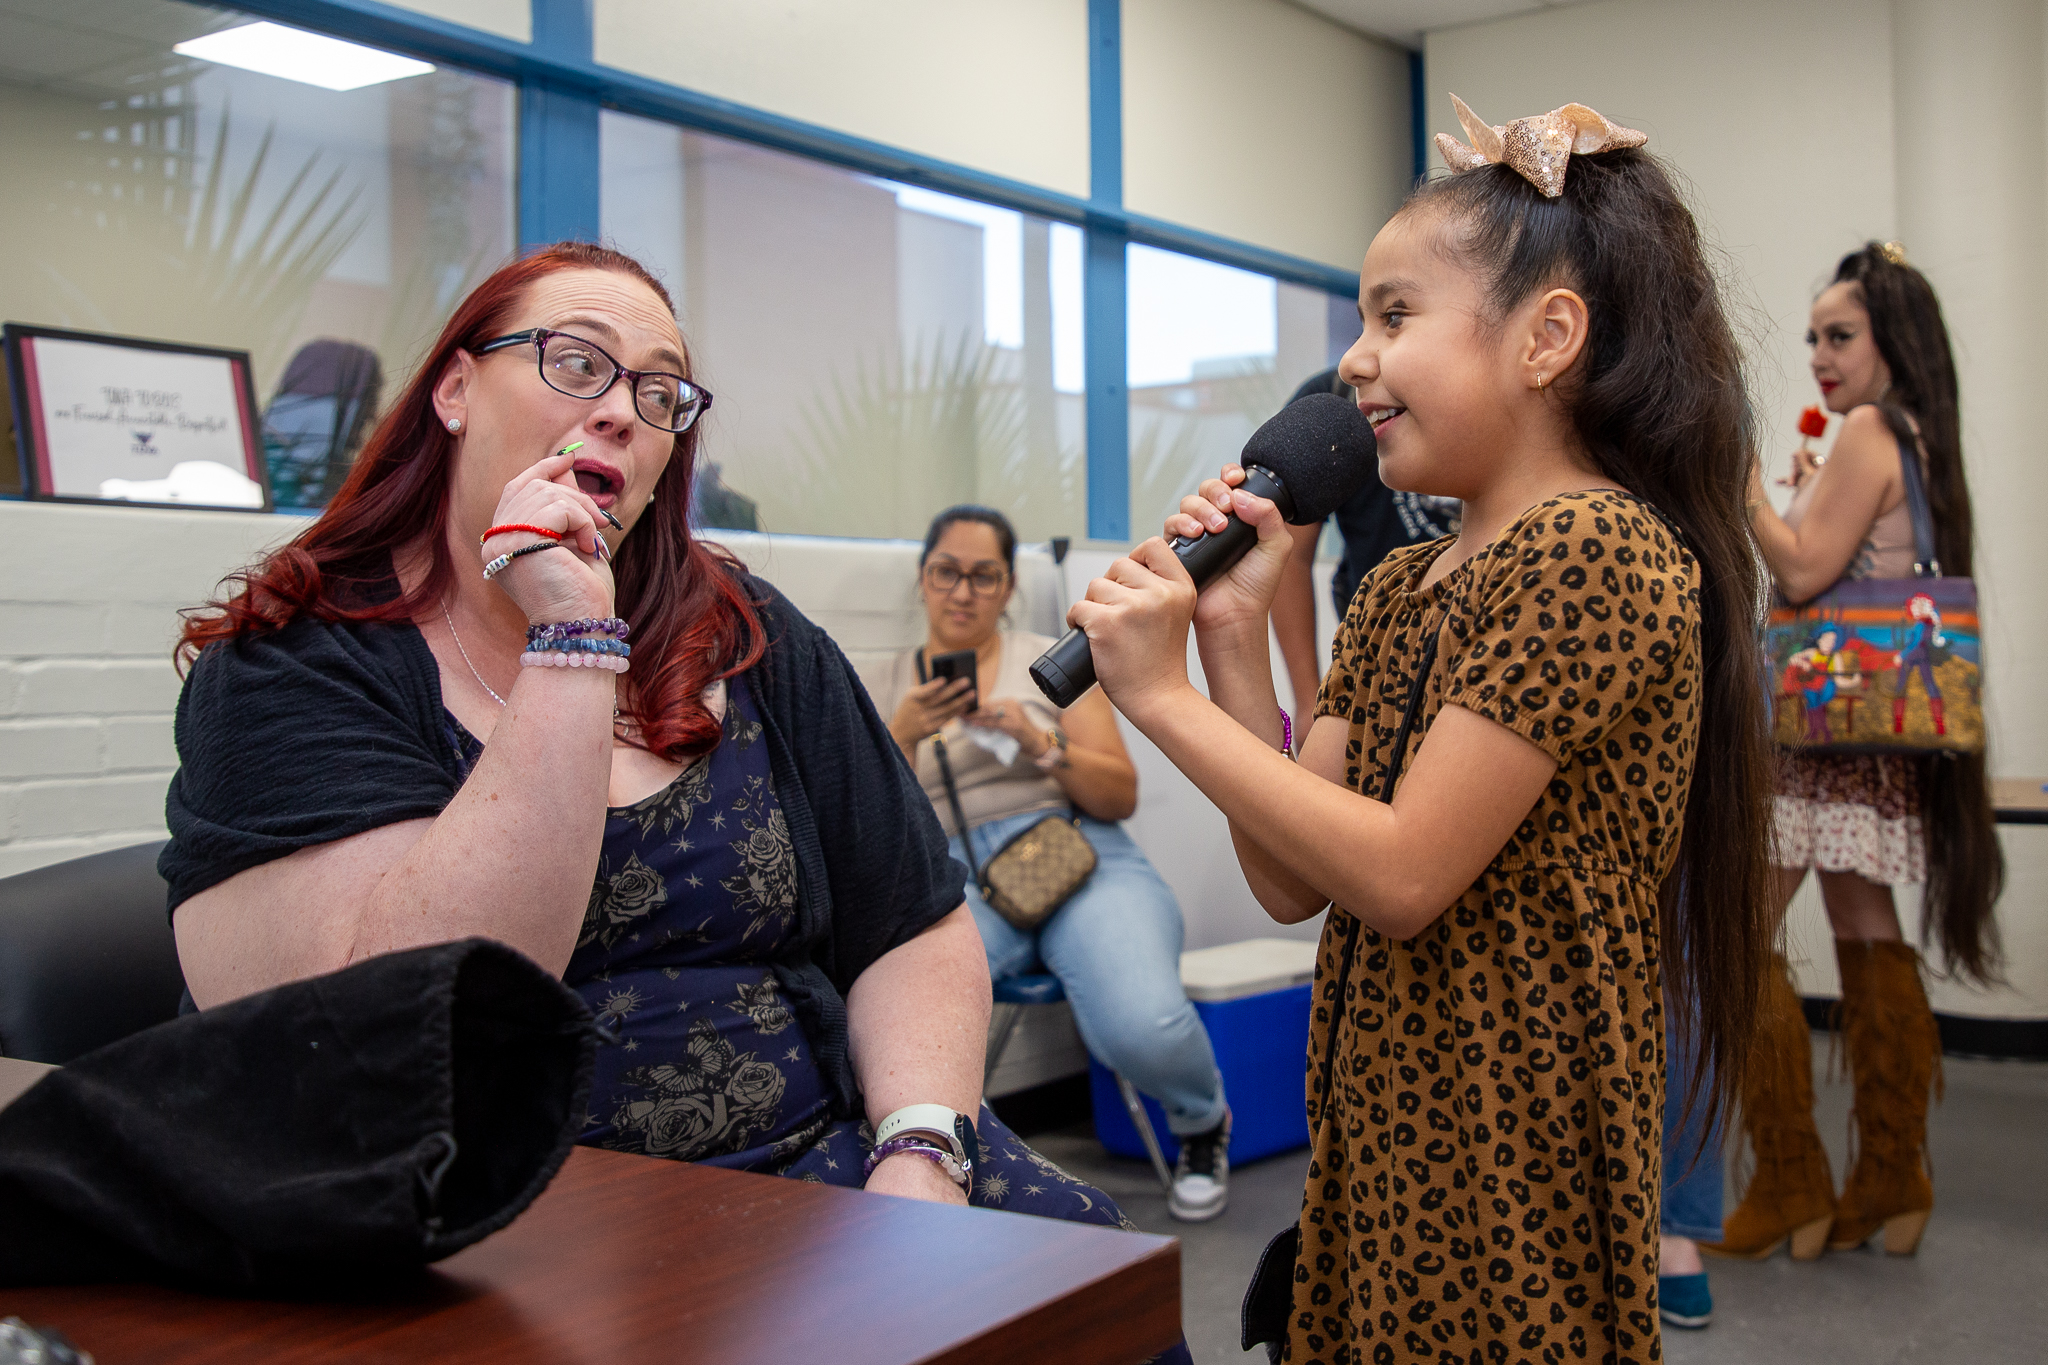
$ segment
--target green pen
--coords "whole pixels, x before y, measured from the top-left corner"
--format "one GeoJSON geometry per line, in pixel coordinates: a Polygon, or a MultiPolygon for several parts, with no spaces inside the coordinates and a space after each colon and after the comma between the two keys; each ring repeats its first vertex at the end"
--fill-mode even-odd
{"type": "MultiPolygon", "coordinates": [[[[607,562],[610,558],[609,547],[601,532],[597,536],[599,557],[607,562]]],[[[582,447],[586,442],[578,441],[561,449],[556,455],[569,455],[582,447]]],[[[615,529],[623,529],[617,519],[607,510],[600,508],[600,513],[615,529]]]]}

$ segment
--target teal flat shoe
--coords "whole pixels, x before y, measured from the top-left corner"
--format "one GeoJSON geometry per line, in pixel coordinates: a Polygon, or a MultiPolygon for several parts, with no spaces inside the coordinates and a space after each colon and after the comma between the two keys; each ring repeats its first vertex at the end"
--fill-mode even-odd
{"type": "Polygon", "coordinates": [[[1702,1329],[1710,1324],[1712,1312],[1712,1301],[1707,1274],[1703,1272],[1689,1275],[1659,1276],[1660,1316],[1665,1323],[1684,1329],[1702,1329]]]}

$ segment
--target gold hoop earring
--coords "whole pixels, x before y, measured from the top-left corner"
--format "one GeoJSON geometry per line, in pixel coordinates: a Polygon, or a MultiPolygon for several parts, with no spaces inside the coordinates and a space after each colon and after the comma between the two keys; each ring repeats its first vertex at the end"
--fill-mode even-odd
{"type": "Polygon", "coordinates": [[[1536,378],[1536,388],[1539,393],[1544,389],[1546,381],[1546,376],[1539,372],[1536,378]]]}

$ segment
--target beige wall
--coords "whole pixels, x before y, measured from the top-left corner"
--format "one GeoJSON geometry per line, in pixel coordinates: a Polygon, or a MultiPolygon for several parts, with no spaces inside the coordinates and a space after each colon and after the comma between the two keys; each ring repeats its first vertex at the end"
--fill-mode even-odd
{"type": "Polygon", "coordinates": [[[1412,169],[1407,53],[1280,0],[1123,0],[1125,203],[1135,211],[1355,271],[1372,236],[1405,195],[1412,169]]]}
{"type": "Polygon", "coordinates": [[[531,42],[531,0],[395,0],[397,7],[409,10],[449,22],[479,29],[521,42],[531,42]]]}
{"type": "Polygon", "coordinates": [[[1448,97],[1454,91],[1495,124],[1577,100],[1650,135],[1650,149],[1669,159],[1689,179],[1701,224],[1728,255],[1734,298],[1747,307],[1765,449],[1776,454],[1796,447],[1799,408],[1818,400],[1806,371],[1803,333],[1812,295],[1841,255],[1869,238],[1889,238],[1896,232],[1889,8],[1882,0],[1728,0],[1706,7],[1677,0],[1606,0],[1429,34],[1425,60],[1428,130],[1462,136],[1448,97]]]}
{"type": "MultiPolygon", "coordinates": [[[[1965,452],[1977,515],[1994,770],[2010,776],[2048,775],[2048,727],[2039,680],[2048,665],[2048,594],[2039,565],[2039,528],[2048,518],[2048,468],[2038,454],[2036,396],[2048,351],[2041,314],[2048,301],[2048,107],[2040,0],[1726,0],[1710,6],[1671,0],[1606,0],[1429,34],[1425,64],[1430,131],[1457,131],[1447,92],[1455,91],[1496,124],[1577,99],[1650,134],[1650,145],[1689,178],[1702,224],[1727,253],[1733,295],[1755,309],[1750,347],[1766,453],[1776,468],[1797,443],[1797,412],[1815,399],[1802,340],[1808,304],[1842,254],[1870,238],[1900,238],[1942,296],[1961,374],[1965,452]]],[[[2003,832],[2012,875],[2001,909],[2014,989],[1984,995],[1936,982],[1936,1007],[1985,1016],[2048,1014],[2048,837],[2025,827],[2003,832]]],[[[1831,994],[1836,978],[1822,913],[1810,887],[1794,905],[1790,932],[1806,990],[1831,994]]],[[[1918,897],[1900,896],[1911,933],[1918,897]]]]}
{"type": "Polygon", "coordinates": [[[595,54],[597,62],[711,95],[1073,195],[1088,194],[1088,57],[1086,0],[783,0],[775,5],[717,3],[713,0],[595,0],[595,54]]]}

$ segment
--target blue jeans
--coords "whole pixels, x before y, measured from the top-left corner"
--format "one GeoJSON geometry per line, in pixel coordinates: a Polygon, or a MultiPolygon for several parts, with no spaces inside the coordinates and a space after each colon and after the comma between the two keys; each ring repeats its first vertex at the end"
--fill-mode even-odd
{"type": "Polygon", "coordinates": [[[1718,1122],[1710,1134],[1705,1127],[1705,1090],[1689,1112],[1684,1112],[1686,1094],[1699,1061],[1690,1041],[1668,1026],[1673,1016],[1667,1007],[1667,1071],[1660,1231],[1700,1241],[1719,1241],[1723,1235],[1723,1126],[1718,1122]]]}
{"type": "MultiPolygon", "coordinates": [[[[1183,1137],[1208,1131],[1221,1121],[1226,1107],[1222,1084],[1206,1030],[1180,985],[1178,962],[1185,930],[1174,895],[1122,827],[1083,816],[1078,826],[1097,854],[1098,863],[1088,882],[1034,933],[1020,932],[989,907],[971,882],[965,890],[995,981],[1044,969],[1060,979],[1083,1041],[1092,1055],[1163,1105],[1172,1134],[1183,1137]]],[[[950,841],[953,854],[973,866],[1048,814],[1041,811],[989,821],[972,829],[975,859],[968,859],[957,836],[950,841]]]]}

